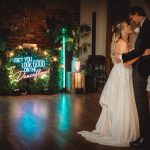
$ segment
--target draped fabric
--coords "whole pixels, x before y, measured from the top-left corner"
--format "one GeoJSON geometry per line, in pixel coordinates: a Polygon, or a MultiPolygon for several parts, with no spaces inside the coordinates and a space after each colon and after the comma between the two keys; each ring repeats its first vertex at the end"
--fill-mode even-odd
{"type": "Polygon", "coordinates": [[[96,129],[90,132],[88,131],[81,131],[77,134],[81,134],[86,140],[104,145],[116,146],[123,147],[129,146],[129,143],[134,140],[136,140],[139,136],[139,122],[137,112],[134,95],[133,89],[132,76],[132,68],[128,66],[129,67],[127,67],[120,63],[121,64],[114,64],[114,66],[106,83],[100,98],[100,102],[99,102],[102,108],[102,111],[99,118],[95,128],[96,129]]]}

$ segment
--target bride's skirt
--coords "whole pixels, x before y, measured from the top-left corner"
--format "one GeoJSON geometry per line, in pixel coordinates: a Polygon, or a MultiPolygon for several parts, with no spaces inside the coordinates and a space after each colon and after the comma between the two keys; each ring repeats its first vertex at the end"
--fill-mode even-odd
{"type": "Polygon", "coordinates": [[[133,91],[132,78],[132,71],[130,67],[126,67],[122,64],[115,64],[112,70],[104,88],[100,99],[100,104],[102,108],[102,111],[98,120],[95,130],[94,130],[90,132],[88,131],[82,131],[77,133],[81,134],[87,140],[92,142],[97,143],[104,145],[117,146],[121,147],[128,146],[131,141],[136,140],[139,136],[139,124],[137,112],[134,95],[133,91]]]}

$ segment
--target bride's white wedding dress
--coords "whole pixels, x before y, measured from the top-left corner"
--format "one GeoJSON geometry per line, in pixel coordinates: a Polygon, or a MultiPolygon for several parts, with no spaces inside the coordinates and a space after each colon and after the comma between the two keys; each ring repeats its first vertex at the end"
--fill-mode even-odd
{"type": "Polygon", "coordinates": [[[87,140],[92,142],[97,143],[104,145],[117,146],[121,147],[128,146],[131,141],[136,140],[139,136],[139,124],[137,112],[134,95],[132,81],[132,68],[129,66],[123,66],[125,65],[121,63],[119,64],[114,64],[114,65],[107,81],[104,88],[100,98],[100,104],[102,108],[102,111],[96,125],[96,129],[90,132],[88,131],[82,131],[77,133],[81,134],[87,140]]]}

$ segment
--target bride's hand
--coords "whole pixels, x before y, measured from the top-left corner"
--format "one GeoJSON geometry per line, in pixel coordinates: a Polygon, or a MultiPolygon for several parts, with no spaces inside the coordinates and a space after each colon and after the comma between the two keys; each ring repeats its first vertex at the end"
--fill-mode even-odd
{"type": "Polygon", "coordinates": [[[114,59],[116,63],[120,63],[121,62],[120,57],[121,53],[120,52],[116,52],[114,58],[114,59]]]}

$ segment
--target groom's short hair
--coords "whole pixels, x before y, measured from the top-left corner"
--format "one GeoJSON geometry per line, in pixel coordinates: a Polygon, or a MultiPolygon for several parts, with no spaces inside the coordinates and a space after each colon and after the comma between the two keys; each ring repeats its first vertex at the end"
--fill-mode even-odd
{"type": "Polygon", "coordinates": [[[146,12],[145,11],[142,7],[138,6],[132,6],[129,10],[129,14],[135,15],[137,12],[139,16],[146,16],[146,12]]]}

